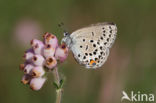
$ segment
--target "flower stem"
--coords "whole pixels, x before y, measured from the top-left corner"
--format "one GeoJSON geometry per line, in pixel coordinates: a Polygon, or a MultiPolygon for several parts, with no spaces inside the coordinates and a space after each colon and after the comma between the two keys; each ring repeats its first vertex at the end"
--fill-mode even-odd
{"type": "Polygon", "coordinates": [[[58,89],[57,91],[56,89],[56,94],[57,92],[56,97],[56,103],[61,103],[62,93],[62,89],[58,89]]]}
{"type": "MultiPolygon", "coordinates": [[[[60,77],[58,71],[58,67],[55,67],[53,71],[54,79],[54,81],[58,84],[56,85],[60,86],[60,77]]],[[[56,91],[56,103],[61,103],[62,93],[62,88],[57,88],[56,91]]]]}

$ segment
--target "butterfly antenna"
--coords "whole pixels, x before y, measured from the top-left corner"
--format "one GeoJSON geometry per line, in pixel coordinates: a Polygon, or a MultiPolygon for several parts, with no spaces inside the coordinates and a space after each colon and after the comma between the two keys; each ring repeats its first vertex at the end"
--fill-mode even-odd
{"type": "Polygon", "coordinates": [[[61,23],[57,25],[63,30],[64,34],[64,36],[66,36],[70,34],[65,30],[64,23],[62,21],[61,23]]]}

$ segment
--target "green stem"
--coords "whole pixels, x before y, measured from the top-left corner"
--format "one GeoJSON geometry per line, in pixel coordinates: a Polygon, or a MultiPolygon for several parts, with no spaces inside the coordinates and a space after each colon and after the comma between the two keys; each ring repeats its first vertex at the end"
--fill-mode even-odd
{"type": "Polygon", "coordinates": [[[56,94],[57,92],[56,97],[56,103],[61,103],[62,93],[62,89],[58,89],[57,91],[56,89],[56,94]]]}
{"type": "MultiPolygon", "coordinates": [[[[53,71],[54,79],[58,86],[60,86],[60,77],[58,71],[58,67],[55,67],[53,71]]],[[[56,88],[56,103],[61,103],[62,93],[62,88],[58,88],[57,90],[56,88]]]]}

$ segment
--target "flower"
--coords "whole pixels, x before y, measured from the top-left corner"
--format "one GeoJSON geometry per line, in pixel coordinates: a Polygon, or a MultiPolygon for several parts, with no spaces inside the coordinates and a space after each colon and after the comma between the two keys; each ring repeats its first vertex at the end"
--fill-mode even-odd
{"type": "Polygon", "coordinates": [[[46,44],[44,49],[44,53],[43,53],[45,57],[47,57],[54,56],[55,50],[56,49],[51,46],[53,45],[47,44],[46,44]]]}
{"type": "Polygon", "coordinates": [[[50,69],[54,68],[57,64],[57,62],[55,58],[56,57],[50,57],[46,58],[46,61],[45,66],[50,69]]]}
{"type": "Polygon", "coordinates": [[[27,64],[24,68],[24,74],[29,74],[31,70],[32,70],[34,66],[31,64],[27,64]]]}
{"type": "Polygon", "coordinates": [[[19,68],[21,68],[19,69],[23,71],[26,64],[22,63],[24,64],[20,64],[19,68]]]}
{"type": "Polygon", "coordinates": [[[37,44],[42,44],[42,41],[41,41],[37,39],[32,39],[30,42],[30,43],[32,47],[36,45],[37,44]]]}
{"type": "Polygon", "coordinates": [[[67,58],[68,54],[68,49],[65,44],[58,45],[58,41],[56,36],[50,33],[46,32],[43,37],[44,37],[44,39],[43,41],[36,39],[31,40],[31,48],[26,51],[24,55],[24,60],[25,60],[24,64],[20,64],[20,68],[24,73],[24,75],[21,80],[23,84],[29,84],[33,91],[34,90],[40,90],[46,80],[45,75],[47,71],[45,71],[44,67],[45,67],[50,70],[53,70],[57,65],[58,61],[63,62],[67,58]]]}
{"type": "Polygon", "coordinates": [[[25,74],[22,78],[21,82],[24,84],[28,84],[30,82],[31,78],[31,76],[27,74],[25,74]]]}
{"type": "Polygon", "coordinates": [[[50,33],[46,32],[43,36],[45,44],[49,44],[52,45],[53,48],[56,48],[58,45],[58,41],[55,35],[54,35],[50,33]]]}
{"type": "Polygon", "coordinates": [[[62,63],[65,59],[66,61],[66,59],[68,55],[68,49],[65,44],[61,44],[56,50],[55,56],[58,61],[59,59],[62,63]]]}
{"type": "Polygon", "coordinates": [[[31,72],[31,76],[34,77],[40,77],[44,75],[45,73],[45,72],[42,66],[37,66],[33,68],[31,72]]]}
{"type": "Polygon", "coordinates": [[[40,90],[44,83],[45,83],[46,79],[47,78],[38,77],[40,78],[35,78],[31,79],[30,84],[30,88],[33,90],[40,90]]]}
{"type": "Polygon", "coordinates": [[[32,63],[37,66],[42,66],[44,64],[44,60],[45,60],[43,56],[41,55],[34,55],[32,59],[32,63]]]}
{"type": "Polygon", "coordinates": [[[31,62],[31,60],[34,55],[34,53],[32,52],[25,52],[23,57],[24,57],[25,60],[31,62]]]}

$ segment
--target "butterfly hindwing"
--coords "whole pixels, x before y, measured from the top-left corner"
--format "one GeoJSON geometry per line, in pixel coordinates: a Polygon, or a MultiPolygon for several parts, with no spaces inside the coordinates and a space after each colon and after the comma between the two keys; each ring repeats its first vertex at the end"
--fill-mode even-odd
{"type": "Polygon", "coordinates": [[[73,45],[72,45],[71,49],[73,53],[75,58],[78,62],[79,64],[83,65],[87,68],[97,68],[102,66],[107,59],[107,58],[109,54],[109,49],[104,46],[103,46],[99,44],[96,43],[99,41],[88,42],[86,42],[90,40],[86,39],[87,41],[83,43],[76,43],[73,45]]]}

